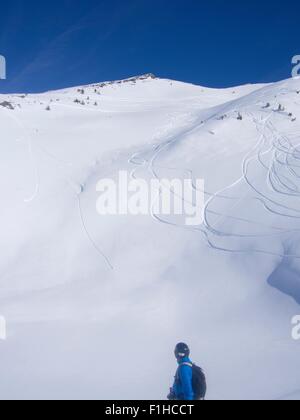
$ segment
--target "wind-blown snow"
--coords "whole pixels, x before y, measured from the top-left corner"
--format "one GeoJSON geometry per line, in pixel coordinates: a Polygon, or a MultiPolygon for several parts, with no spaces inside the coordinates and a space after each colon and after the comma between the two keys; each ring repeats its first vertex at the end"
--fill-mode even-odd
{"type": "Polygon", "coordinates": [[[300,312],[300,247],[299,243],[300,215],[300,80],[294,79],[274,84],[215,90],[147,76],[126,81],[100,84],[35,95],[0,95],[1,154],[0,183],[2,195],[0,281],[0,314],[6,316],[8,340],[0,343],[0,398],[164,399],[176,368],[172,350],[177,341],[187,341],[191,346],[193,359],[205,368],[208,378],[208,399],[293,399],[299,396],[299,343],[291,339],[291,318],[300,312]],[[128,170],[133,176],[147,179],[166,176],[204,178],[206,183],[205,224],[196,228],[189,228],[179,221],[157,217],[100,217],[96,212],[96,183],[102,177],[116,177],[119,170],[128,170]]]}

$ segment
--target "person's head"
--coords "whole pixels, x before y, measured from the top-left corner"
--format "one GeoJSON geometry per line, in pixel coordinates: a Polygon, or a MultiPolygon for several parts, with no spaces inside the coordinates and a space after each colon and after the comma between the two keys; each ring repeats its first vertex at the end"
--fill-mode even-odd
{"type": "Polygon", "coordinates": [[[189,357],[190,355],[190,350],[188,346],[184,343],[178,343],[175,349],[175,356],[177,360],[180,360],[186,357],[189,357]]]}

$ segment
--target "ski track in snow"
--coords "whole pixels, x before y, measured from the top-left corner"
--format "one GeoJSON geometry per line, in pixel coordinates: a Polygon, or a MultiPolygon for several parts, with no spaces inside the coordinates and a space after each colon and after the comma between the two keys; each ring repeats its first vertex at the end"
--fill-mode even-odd
{"type": "MultiPolygon", "coordinates": [[[[114,268],[110,260],[99,247],[93,239],[89,232],[84,219],[81,202],[81,195],[83,192],[82,185],[79,191],[75,181],[74,183],[70,178],[62,177],[68,184],[70,188],[74,193],[78,201],[78,206],[79,216],[82,228],[88,240],[97,253],[101,256],[107,265],[109,269],[113,271],[114,268]]],[[[36,179],[35,192],[28,198],[24,198],[24,203],[29,203],[35,200],[39,194],[40,188],[40,177],[37,162],[33,150],[32,142],[33,142],[32,138],[29,134],[27,129],[24,124],[21,120],[4,109],[8,116],[10,118],[19,126],[22,132],[26,133],[26,138],[28,145],[28,149],[30,157],[33,167],[36,179]]],[[[39,146],[38,146],[41,151],[52,160],[56,162],[60,166],[67,167],[72,166],[72,162],[64,162],[62,161],[39,146]]]]}
{"type": "MultiPolygon", "coordinates": [[[[300,144],[293,146],[288,138],[280,135],[271,121],[274,114],[286,116],[285,113],[276,112],[276,104],[264,119],[262,116],[260,121],[247,112],[247,116],[252,118],[260,137],[259,141],[255,146],[245,157],[242,164],[243,172],[240,178],[220,191],[213,193],[204,190],[205,195],[209,197],[205,203],[204,214],[204,222],[202,227],[192,228],[164,220],[153,212],[155,201],[152,205],[152,218],[161,223],[203,234],[210,248],[223,252],[240,253],[252,252],[275,256],[282,258],[289,257],[299,259],[300,255],[285,255],[258,249],[247,250],[218,247],[209,236],[246,239],[253,238],[279,236],[285,233],[299,232],[300,229],[285,229],[274,226],[269,226],[257,221],[231,215],[231,213],[248,195],[249,191],[243,196],[239,197],[228,195],[230,191],[245,182],[254,194],[253,199],[261,203],[264,209],[274,215],[300,220],[300,217],[292,213],[300,213],[300,210],[283,204],[268,196],[257,188],[254,181],[249,178],[248,170],[251,163],[256,160],[267,172],[267,182],[272,191],[280,195],[300,197],[300,192],[296,185],[288,186],[292,182],[279,174],[276,168],[276,163],[282,167],[286,168],[294,178],[300,178],[290,163],[291,158],[300,160],[296,155],[300,152],[298,148],[300,144]],[[217,225],[222,224],[227,218],[238,222],[261,226],[278,232],[256,234],[240,234],[227,232],[217,229],[217,225]],[[224,214],[210,208],[219,199],[236,201],[224,214]],[[265,164],[264,157],[273,154],[270,165],[265,164]],[[268,149],[263,149],[269,141],[266,131],[273,137],[268,149]],[[211,224],[209,220],[209,214],[219,217],[211,224]],[[279,208],[286,210],[291,213],[285,213],[276,209],[279,208]],[[281,140],[286,142],[287,146],[282,145],[281,140]],[[280,156],[284,156],[284,161],[280,160],[280,156]],[[258,127],[262,126],[262,130],[258,127]]],[[[131,178],[136,179],[138,170],[144,168],[159,180],[158,169],[177,171],[177,168],[161,167],[156,164],[162,154],[170,148],[183,141],[185,137],[214,119],[218,118],[224,113],[233,111],[235,101],[224,104],[222,108],[205,120],[197,117],[193,123],[182,129],[173,137],[167,134],[168,139],[164,140],[158,135],[159,144],[154,146],[154,150],[151,157],[147,159],[143,157],[144,151],[136,152],[128,159],[128,163],[137,166],[131,173],[131,178]]],[[[33,140],[23,123],[5,109],[9,117],[13,119],[26,135],[29,155],[33,166],[36,180],[35,190],[31,196],[23,200],[27,203],[31,202],[37,197],[40,187],[40,179],[38,167],[33,148],[33,140]]],[[[76,191],[76,183],[65,178],[68,183],[77,196],[80,220],[82,228],[91,244],[106,262],[109,268],[113,271],[113,266],[108,258],[100,249],[92,237],[84,220],[80,196],[83,191],[76,191]]],[[[41,149],[49,158],[55,160],[60,166],[71,165],[71,163],[60,162],[57,158],[46,151],[41,149]]],[[[115,111],[89,108],[82,108],[88,112],[109,113],[115,111]]],[[[192,169],[179,170],[185,173],[192,179],[194,189],[196,190],[192,169]]],[[[55,103],[56,106],[78,109],[78,107],[68,104],[55,103]]],[[[177,116],[175,115],[165,130],[172,126],[177,116]]],[[[281,89],[280,96],[289,93],[288,89],[281,89]]],[[[193,116],[186,114],[187,120],[193,116]]],[[[179,197],[184,201],[184,197],[179,197]]]]}
{"type": "MultiPolygon", "coordinates": [[[[282,144],[278,144],[277,137],[282,138],[271,121],[274,114],[281,115],[272,109],[264,119],[262,115],[260,122],[252,114],[246,113],[252,119],[261,138],[255,146],[245,157],[242,163],[242,177],[214,194],[204,191],[209,198],[206,202],[204,212],[204,227],[193,228],[170,222],[153,213],[153,209],[156,203],[152,204],[152,216],[157,222],[203,234],[210,248],[219,251],[234,253],[256,253],[283,258],[287,257],[300,259],[300,254],[280,254],[261,249],[242,250],[220,247],[213,243],[209,236],[210,233],[217,237],[233,237],[242,239],[276,237],[289,233],[297,233],[300,229],[285,229],[280,227],[264,225],[260,222],[233,216],[229,214],[248,196],[249,190],[244,196],[238,197],[231,196],[224,194],[245,182],[254,194],[253,199],[259,202],[267,212],[276,216],[298,218],[300,217],[287,214],[270,207],[267,203],[292,212],[300,212],[300,209],[295,209],[271,198],[256,188],[249,176],[249,166],[255,160],[267,171],[266,182],[270,185],[273,192],[289,196],[296,196],[300,198],[300,192],[297,188],[291,189],[282,179],[276,170],[275,164],[280,156],[285,155],[285,162],[280,162],[295,176],[300,177],[292,170],[288,160],[288,155],[296,156],[300,143],[294,146],[288,141],[289,147],[282,148],[282,144]],[[239,234],[226,232],[216,229],[216,225],[227,219],[231,219],[237,221],[265,227],[278,232],[256,234],[239,234]],[[237,200],[229,209],[226,214],[219,213],[210,209],[211,205],[216,199],[237,200]],[[218,220],[211,225],[208,219],[208,214],[219,215],[218,220]],[[264,157],[274,154],[268,167],[265,163],[264,157]],[[275,184],[273,178],[286,190],[280,191],[275,184]],[[271,143],[266,150],[265,147],[270,141],[271,136],[271,143]],[[265,132],[269,131],[269,138],[265,132]],[[282,155],[277,156],[279,151],[282,155]]],[[[160,180],[157,169],[171,170],[175,171],[180,169],[159,166],[155,164],[165,150],[183,141],[184,137],[208,122],[220,116],[225,110],[221,111],[204,121],[197,120],[191,127],[183,130],[173,138],[161,142],[160,146],[156,147],[151,158],[147,160],[143,156],[144,152],[136,153],[129,159],[129,163],[139,166],[131,172],[131,176],[136,179],[136,172],[142,167],[146,168],[156,179],[160,180]]],[[[193,171],[189,169],[183,170],[193,181],[193,186],[195,190],[193,171]]],[[[184,201],[184,197],[179,197],[184,201]]]]}
{"type": "MultiPolygon", "coordinates": [[[[268,150],[264,152],[263,149],[266,139],[264,134],[258,144],[258,150],[256,154],[253,158],[245,158],[243,164],[243,178],[239,181],[245,181],[251,189],[261,197],[255,199],[261,202],[266,210],[273,214],[284,217],[289,216],[281,212],[277,212],[267,206],[265,200],[266,200],[277,206],[293,211],[300,211],[284,205],[267,196],[255,187],[249,178],[248,171],[249,166],[252,160],[255,159],[268,171],[267,180],[271,180],[270,174],[273,172],[279,180],[279,175],[274,168],[275,157],[273,157],[269,168],[262,161],[262,156],[265,154],[274,153],[274,149],[277,150],[276,140],[274,141],[276,130],[272,123],[270,130],[272,134],[273,140],[272,146],[268,150]]],[[[241,238],[269,237],[281,235],[285,233],[299,232],[299,229],[283,230],[280,232],[271,234],[251,235],[227,234],[222,231],[214,229],[207,221],[207,216],[208,206],[206,206],[206,212],[205,225],[208,230],[215,235],[223,237],[226,236],[231,236],[241,238]]],[[[251,249],[249,252],[254,252],[276,256],[282,258],[288,257],[292,258],[299,259],[300,255],[296,254],[286,254],[272,253],[268,251],[251,249]]],[[[264,131],[268,126],[269,121],[273,113],[264,121],[264,131]]],[[[277,193],[281,193],[274,185],[272,181],[270,183],[272,190],[277,193]]],[[[242,250],[226,249],[226,251],[235,252],[242,252],[242,250]]],[[[284,194],[289,196],[296,195],[284,191],[284,194]]],[[[299,145],[298,143],[295,147],[296,151],[299,145]]],[[[213,198],[217,198],[218,194],[217,195],[213,198]]],[[[283,151],[285,154],[286,150],[283,151]]],[[[284,186],[288,189],[286,185],[284,186]]]]}
{"type": "Polygon", "coordinates": [[[13,120],[19,127],[24,134],[25,132],[25,137],[17,140],[18,141],[25,141],[27,144],[30,162],[32,163],[33,168],[33,172],[35,176],[36,181],[35,184],[34,191],[31,196],[27,197],[29,198],[24,198],[24,203],[29,203],[35,200],[39,193],[40,187],[40,178],[37,160],[34,153],[33,148],[33,140],[29,133],[28,129],[26,128],[24,123],[18,118],[6,109],[3,109],[3,110],[9,118],[13,120]]]}

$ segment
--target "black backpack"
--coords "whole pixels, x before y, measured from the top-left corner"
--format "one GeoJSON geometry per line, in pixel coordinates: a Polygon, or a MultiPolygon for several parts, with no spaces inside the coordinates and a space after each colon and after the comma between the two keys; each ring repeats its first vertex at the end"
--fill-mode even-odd
{"type": "MultiPolygon", "coordinates": [[[[201,368],[194,364],[188,363],[182,363],[179,368],[182,366],[188,366],[192,368],[193,376],[192,383],[194,394],[195,400],[204,400],[207,392],[207,388],[206,377],[203,370],[201,368]]],[[[177,376],[179,380],[179,371],[177,376]]]]}

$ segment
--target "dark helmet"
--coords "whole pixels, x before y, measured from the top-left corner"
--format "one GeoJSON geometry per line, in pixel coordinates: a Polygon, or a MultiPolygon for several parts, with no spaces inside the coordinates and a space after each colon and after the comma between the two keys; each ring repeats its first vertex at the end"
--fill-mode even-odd
{"type": "Polygon", "coordinates": [[[189,349],[188,345],[187,345],[183,343],[178,343],[175,349],[175,356],[177,359],[181,359],[185,357],[189,357],[190,353],[190,349],[189,349]]]}

